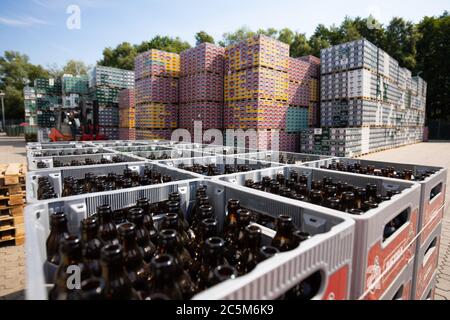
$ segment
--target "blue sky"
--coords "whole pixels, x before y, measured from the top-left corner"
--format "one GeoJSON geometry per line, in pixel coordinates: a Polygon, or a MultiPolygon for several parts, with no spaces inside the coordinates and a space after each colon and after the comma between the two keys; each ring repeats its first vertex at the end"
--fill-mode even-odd
{"type": "Polygon", "coordinates": [[[371,14],[383,23],[387,23],[393,16],[399,16],[417,22],[425,15],[440,15],[445,9],[450,10],[449,0],[402,0],[376,0],[363,2],[356,0],[228,0],[108,0],[1,0],[0,5],[0,52],[7,50],[17,50],[30,56],[31,62],[46,65],[55,63],[61,65],[71,58],[82,60],[89,64],[93,64],[101,58],[102,50],[108,46],[114,46],[123,41],[135,43],[150,39],[156,34],[178,36],[194,45],[194,34],[203,29],[219,40],[224,32],[232,31],[244,25],[253,29],[273,27],[278,28],[287,27],[310,35],[318,23],[329,25],[333,23],[339,24],[345,16],[367,16],[371,14]],[[65,24],[70,15],[65,12],[69,5],[78,5],[81,12],[81,29],[69,30],[65,24]]]}

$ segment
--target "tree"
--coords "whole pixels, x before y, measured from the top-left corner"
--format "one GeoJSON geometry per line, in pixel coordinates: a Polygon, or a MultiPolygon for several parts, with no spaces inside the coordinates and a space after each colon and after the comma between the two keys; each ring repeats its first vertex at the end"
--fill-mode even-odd
{"type": "Polygon", "coordinates": [[[198,45],[204,43],[208,43],[215,44],[214,38],[210,35],[204,31],[199,31],[201,32],[197,32],[195,36],[196,41],[196,45],[198,45]]]}
{"type": "Polygon", "coordinates": [[[228,46],[247,39],[251,37],[255,36],[255,32],[251,31],[248,27],[244,26],[234,32],[228,33],[224,33],[223,36],[223,40],[219,43],[223,46],[228,46]]]}
{"type": "Polygon", "coordinates": [[[134,60],[137,54],[136,47],[127,42],[123,42],[113,49],[109,47],[103,50],[103,59],[98,62],[99,65],[113,67],[121,69],[132,70],[134,69],[134,60]]]}
{"type": "Polygon", "coordinates": [[[290,47],[290,55],[293,57],[299,57],[311,54],[312,51],[305,34],[300,33],[296,33],[294,37],[293,41],[290,47]]]}
{"type": "Polygon", "coordinates": [[[89,68],[86,66],[84,62],[75,60],[69,60],[63,68],[63,72],[64,74],[81,75],[87,75],[88,73],[89,68]]]}
{"type": "Polygon", "coordinates": [[[291,30],[287,28],[283,28],[285,29],[280,30],[278,34],[278,40],[287,44],[290,45],[293,43],[295,35],[295,33],[291,30]]]}
{"type": "Polygon", "coordinates": [[[415,59],[416,51],[416,44],[418,36],[415,30],[413,23],[404,21],[402,18],[395,17],[390,22],[386,29],[386,40],[384,50],[394,58],[399,61],[400,65],[409,69],[414,69],[416,63],[415,59]]]}
{"type": "Polygon", "coordinates": [[[28,83],[33,83],[36,78],[49,77],[49,73],[41,65],[34,65],[29,62],[29,57],[14,51],[5,51],[4,55],[0,59],[0,90],[5,91],[5,115],[6,119],[24,119],[23,87],[28,83]]]}
{"type": "Polygon", "coordinates": [[[169,52],[179,53],[187,49],[191,48],[190,44],[186,41],[182,41],[179,37],[172,38],[167,36],[161,36],[157,35],[149,41],[145,41],[136,47],[138,53],[144,52],[152,49],[156,49],[169,52]]]}

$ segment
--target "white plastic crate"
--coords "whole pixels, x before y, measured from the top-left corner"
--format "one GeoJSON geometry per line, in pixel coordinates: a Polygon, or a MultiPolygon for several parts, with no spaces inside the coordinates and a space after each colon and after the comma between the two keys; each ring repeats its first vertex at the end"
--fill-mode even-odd
{"type": "MultiPolygon", "coordinates": [[[[110,161],[115,157],[119,158],[123,162],[135,162],[140,160],[144,161],[139,158],[132,155],[129,155],[118,153],[109,152],[111,153],[90,154],[80,155],[57,156],[43,157],[28,157],[28,171],[39,171],[47,169],[58,168],[63,168],[72,167],[71,162],[75,160],[82,162],[88,159],[99,162],[103,159],[110,161]],[[60,167],[53,166],[56,161],[60,162],[64,166],[60,167]],[[45,165],[45,168],[38,168],[38,163],[45,165]]],[[[83,165],[85,167],[92,166],[94,165],[83,165]]],[[[104,165],[102,164],[96,164],[93,166],[104,165]]]]}
{"type": "Polygon", "coordinates": [[[88,166],[50,169],[34,172],[29,172],[27,175],[26,194],[27,202],[32,203],[39,201],[37,198],[38,186],[37,182],[39,177],[44,176],[48,176],[52,183],[56,194],[60,199],[63,188],[63,182],[65,177],[71,176],[77,179],[84,178],[85,174],[89,172],[97,176],[106,175],[110,172],[113,172],[117,174],[122,174],[124,169],[127,168],[140,173],[141,175],[146,167],[151,169],[156,168],[163,174],[168,174],[175,180],[186,180],[193,179],[198,177],[190,173],[166,166],[162,164],[145,162],[126,162],[128,163],[111,164],[107,164],[99,166],[88,166]]]}
{"type": "Polygon", "coordinates": [[[254,153],[248,153],[244,155],[238,155],[241,157],[257,160],[268,161],[266,162],[282,163],[286,164],[288,159],[293,159],[295,163],[293,164],[303,164],[306,162],[312,162],[317,161],[323,159],[328,159],[332,157],[328,156],[318,155],[311,154],[297,153],[278,151],[261,151],[254,153]]]}
{"type": "Polygon", "coordinates": [[[435,293],[437,278],[437,272],[439,271],[436,271],[432,278],[431,282],[429,284],[420,300],[435,300],[435,293]]]}
{"type": "Polygon", "coordinates": [[[325,159],[303,165],[314,168],[319,168],[323,166],[327,166],[332,163],[354,164],[358,163],[364,166],[372,165],[376,168],[382,168],[388,166],[392,167],[397,171],[412,170],[414,176],[418,171],[429,170],[436,170],[437,172],[424,180],[416,182],[421,185],[420,208],[418,226],[419,231],[427,226],[418,239],[418,245],[422,246],[424,242],[429,238],[430,234],[442,220],[442,215],[435,215],[438,211],[443,210],[445,203],[445,198],[447,175],[447,169],[440,167],[428,166],[411,164],[395,163],[379,161],[344,158],[336,158],[332,159],[325,159]],[[430,200],[432,191],[436,191],[436,195],[430,200]]]}
{"type": "MultiPolygon", "coordinates": [[[[27,299],[47,299],[47,291],[50,286],[46,280],[44,266],[46,259],[45,241],[49,233],[49,216],[56,211],[63,211],[68,215],[69,232],[78,233],[80,220],[94,213],[98,205],[109,203],[113,210],[133,205],[140,197],[147,197],[152,203],[166,200],[170,192],[178,191],[181,196],[182,208],[186,210],[195,202],[195,191],[199,185],[207,186],[207,193],[213,206],[220,228],[223,224],[227,199],[238,198],[242,207],[275,217],[281,214],[290,215],[297,226],[302,230],[310,233],[312,237],[302,243],[297,249],[279,254],[261,263],[251,272],[243,276],[222,283],[198,294],[192,299],[232,299],[236,300],[263,299],[275,299],[299,283],[314,274],[320,273],[320,287],[313,299],[349,299],[350,276],[352,271],[352,255],[354,235],[354,221],[348,218],[325,212],[311,205],[276,199],[270,199],[251,190],[246,191],[228,184],[206,180],[196,180],[170,183],[162,186],[157,185],[117,191],[71,197],[28,205],[25,211],[27,267],[27,282],[26,295],[27,299]]],[[[262,227],[264,238],[268,241],[276,234],[273,230],[262,227]]]]}
{"type": "MultiPolygon", "coordinates": [[[[392,282],[415,254],[415,244],[414,239],[417,233],[417,227],[419,211],[420,185],[415,183],[385,178],[357,175],[326,170],[316,169],[298,166],[286,166],[281,168],[273,168],[219,177],[219,179],[243,187],[246,179],[252,179],[256,181],[261,181],[263,176],[275,178],[277,173],[281,173],[288,177],[291,170],[308,176],[308,185],[313,180],[321,180],[325,177],[331,177],[335,180],[343,180],[355,186],[364,186],[368,183],[376,184],[379,191],[392,190],[400,190],[400,194],[393,196],[391,200],[381,203],[379,207],[371,210],[360,216],[351,215],[341,211],[332,210],[321,206],[316,206],[325,212],[332,212],[338,215],[354,219],[356,223],[354,251],[353,273],[351,291],[351,299],[358,299],[370,287],[375,280],[379,279],[377,288],[364,298],[378,300],[386,291],[392,282]],[[403,212],[407,212],[407,218],[404,224],[397,231],[383,242],[383,231],[388,223],[403,212]]],[[[287,199],[277,195],[269,194],[272,199],[287,199]]],[[[267,195],[264,191],[254,191],[267,195]]]]}
{"type": "Polygon", "coordinates": [[[70,142],[65,142],[49,143],[51,142],[46,143],[42,143],[36,142],[28,143],[26,147],[27,151],[30,150],[38,150],[55,149],[76,148],[93,147],[94,145],[90,143],[84,142],[76,142],[72,141],[70,142]]]}
{"type": "Polygon", "coordinates": [[[411,300],[412,286],[413,281],[412,280],[414,263],[412,259],[403,270],[399,273],[397,277],[392,283],[380,299],[381,300],[411,300]]]}
{"type": "Polygon", "coordinates": [[[173,159],[187,158],[191,158],[207,156],[211,156],[213,154],[201,151],[205,149],[193,150],[187,149],[167,148],[166,150],[150,151],[134,151],[124,154],[131,154],[136,157],[150,161],[157,161],[173,159]],[[161,158],[166,156],[166,159],[161,158]],[[153,157],[154,159],[150,158],[153,157]]]}
{"type": "MultiPolygon", "coordinates": [[[[413,293],[412,300],[423,300],[422,297],[427,295],[427,290],[429,286],[434,280],[434,276],[437,271],[439,259],[440,237],[442,229],[442,223],[440,223],[434,230],[426,241],[419,247],[418,245],[415,260],[413,281],[413,293]]],[[[442,214],[442,212],[437,214],[442,214]]]]}
{"type": "MultiPolygon", "coordinates": [[[[166,160],[158,161],[161,163],[170,167],[177,168],[182,164],[185,166],[191,166],[195,164],[206,165],[211,164],[215,164],[221,173],[220,175],[216,176],[216,178],[224,176],[225,169],[225,165],[245,165],[249,166],[250,170],[257,170],[265,168],[274,167],[280,167],[284,164],[268,162],[259,160],[246,159],[245,157],[241,157],[241,155],[237,155],[235,156],[213,156],[193,158],[185,158],[166,160]]],[[[199,174],[194,174],[199,177],[210,178],[212,177],[199,174]]],[[[178,169],[184,172],[191,172],[183,169],[178,169]]]]}

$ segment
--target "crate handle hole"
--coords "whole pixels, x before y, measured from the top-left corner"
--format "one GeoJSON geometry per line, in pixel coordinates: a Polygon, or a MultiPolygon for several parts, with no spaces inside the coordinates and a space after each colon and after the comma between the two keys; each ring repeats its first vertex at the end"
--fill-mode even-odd
{"type": "Polygon", "coordinates": [[[396,216],[385,225],[383,232],[383,242],[390,238],[404,225],[409,221],[409,215],[410,209],[405,209],[396,216]]]}
{"type": "Polygon", "coordinates": [[[429,199],[430,201],[436,197],[442,192],[442,188],[443,186],[442,182],[440,183],[433,188],[431,189],[429,199]]]}
{"type": "Polygon", "coordinates": [[[402,300],[403,293],[404,289],[404,285],[402,285],[396,293],[392,299],[393,300],[402,300]]]}

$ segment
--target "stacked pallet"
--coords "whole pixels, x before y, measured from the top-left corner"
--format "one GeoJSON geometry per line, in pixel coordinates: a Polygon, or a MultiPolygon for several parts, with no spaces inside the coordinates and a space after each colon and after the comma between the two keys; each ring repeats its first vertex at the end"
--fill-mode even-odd
{"type": "Polygon", "coordinates": [[[96,66],[93,70],[89,79],[90,91],[93,103],[94,113],[94,125],[101,127],[100,132],[105,134],[108,139],[119,139],[119,95],[122,89],[130,89],[134,87],[134,72],[120,69],[101,66],[96,66]]]}
{"type": "Polygon", "coordinates": [[[252,129],[257,130],[257,143],[260,148],[269,148],[272,144],[273,132],[282,130],[284,139],[279,141],[280,150],[295,151],[297,135],[285,132],[288,110],[289,88],[288,74],[289,64],[289,46],[272,38],[260,35],[227,47],[225,51],[225,101],[224,120],[226,129],[252,129]]]}
{"type": "Polygon", "coordinates": [[[67,94],[78,94],[83,95],[88,94],[89,88],[89,77],[86,75],[79,75],[75,76],[68,74],[64,74],[62,78],[62,84],[63,92],[67,94]]]}
{"type": "Polygon", "coordinates": [[[135,60],[135,113],[136,139],[166,139],[171,136],[171,130],[177,128],[178,122],[179,87],[180,65],[180,56],[177,54],[152,49],[137,56],[135,60]]]}
{"type": "Polygon", "coordinates": [[[308,123],[309,127],[319,127],[320,125],[319,119],[320,113],[320,59],[311,55],[300,57],[299,59],[308,63],[309,63],[308,76],[309,74],[309,88],[310,92],[309,96],[308,115],[308,123]]]}
{"type": "Polygon", "coordinates": [[[119,95],[119,139],[124,140],[136,140],[135,121],[135,96],[134,89],[122,89],[119,95]]]}
{"type": "Polygon", "coordinates": [[[204,130],[211,129],[223,130],[223,125],[224,79],[224,61],[225,49],[214,44],[204,43],[196,47],[183,51],[180,55],[181,64],[180,93],[179,126],[192,132],[194,127],[194,121],[201,121],[204,130]]]}
{"type": "Polygon", "coordinates": [[[415,143],[422,140],[425,117],[426,93],[426,83],[419,77],[412,77],[410,71],[399,66],[397,61],[368,41],[364,39],[335,46],[321,51],[321,126],[325,128],[347,128],[361,138],[346,140],[336,140],[318,135],[311,137],[311,130],[305,130],[301,148],[306,152],[314,143],[316,152],[334,156],[344,156],[364,154],[411,143],[415,143]]]}
{"type": "Polygon", "coordinates": [[[23,212],[25,201],[25,178],[27,170],[26,165],[17,163],[15,164],[1,164],[0,167],[0,245],[4,244],[15,243],[15,245],[22,245],[24,242],[25,231],[24,230],[24,219],[23,212]]]}

